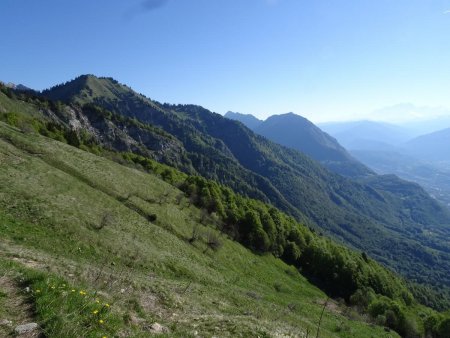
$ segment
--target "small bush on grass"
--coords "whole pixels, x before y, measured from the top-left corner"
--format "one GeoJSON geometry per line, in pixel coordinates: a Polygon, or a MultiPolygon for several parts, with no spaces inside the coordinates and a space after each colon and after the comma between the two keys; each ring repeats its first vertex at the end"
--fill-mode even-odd
{"type": "Polygon", "coordinates": [[[223,243],[219,236],[216,232],[210,231],[209,231],[206,236],[206,242],[209,248],[210,248],[215,251],[218,251],[223,245],[223,243]]]}

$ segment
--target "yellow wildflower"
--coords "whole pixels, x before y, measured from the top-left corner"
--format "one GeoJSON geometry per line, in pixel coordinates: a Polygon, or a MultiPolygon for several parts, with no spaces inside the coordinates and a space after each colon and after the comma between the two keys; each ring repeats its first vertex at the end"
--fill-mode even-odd
{"type": "Polygon", "coordinates": [[[93,313],[93,314],[97,314],[99,311],[98,310],[94,310],[93,313]]]}
{"type": "Polygon", "coordinates": [[[101,318],[98,322],[101,324],[105,323],[104,322],[101,318]]]}
{"type": "Polygon", "coordinates": [[[108,308],[111,306],[107,303],[105,303],[104,306],[108,308]]]}

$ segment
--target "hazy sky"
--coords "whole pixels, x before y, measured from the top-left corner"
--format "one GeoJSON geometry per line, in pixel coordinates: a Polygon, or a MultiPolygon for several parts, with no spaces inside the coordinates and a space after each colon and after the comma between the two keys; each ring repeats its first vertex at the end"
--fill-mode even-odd
{"type": "Polygon", "coordinates": [[[222,114],[229,110],[254,114],[260,117],[292,111],[316,121],[355,119],[369,116],[369,112],[401,103],[412,103],[418,106],[450,107],[450,1],[412,0],[121,0],[0,0],[0,7],[0,80],[24,84],[36,89],[42,89],[86,73],[113,77],[151,98],[169,103],[196,103],[222,114]]]}

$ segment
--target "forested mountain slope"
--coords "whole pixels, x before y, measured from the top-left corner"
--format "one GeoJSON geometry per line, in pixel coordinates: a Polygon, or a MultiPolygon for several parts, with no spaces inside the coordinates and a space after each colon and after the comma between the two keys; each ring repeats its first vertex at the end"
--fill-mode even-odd
{"type": "Polygon", "coordinates": [[[373,179],[366,182],[358,183],[332,173],[301,153],[276,144],[256,134],[241,124],[222,117],[199,106],[160,104],[134,92],[129,88],[109,78],[99,78],[92,76],[82,76],[77,79],[44,92],[44,96],[74,104],[95,104],[122,116],[126,116],[162,129],[179,140],[183,146],[194,170],[205,177],[214,179],[231,187],[241,193],[270,202],[299,219],[304,215],[321,229],[351,246],[367,252],[373,257],[391,266],[412,280],[447,287],[450,282],[447,272],[450,268],[448,234],[449,213],[419,188],[403,184],[401,180],[392,178],[373,179]]]}
{"type": "MultiPolygon", "coordinates": [[[[0,122],[0,293],[0,336],[14,336],[13,329],[23,317],[20,312],[32,307],[29,319],[38,323],[40,332],[49,338],[104,337],[147,337],[162,333],[167,337],[219,336],[223,337],[280,336],[301,336],[316,333],[323,309],[324,313],[320,326],[320,337],[378,337],[384,334],[383,327],[364,322],[362,316],[347,318],[345,311],[354,311],[331,300],[321,291],[309,283],[297,270],[271,255],[256,255],[218,231],[213,219],[192,205],[182,192],[159,178],[157,174],[147,174],[28,131],[24,132],[0,122]],[[23,293],[26,304],[19,303],[23,293]]],[[[401,300],[396,300],[405,315],[417,318],[408,314],[410,310],[401,300]]],[[[366,265],[379,270],[373,261],[366,265]]],[[[441,318],[424,308],[431,317],[441,318]]],[[[398,283],[393,289],[402,288],[398,283]]]]}
{"type": "MultiPolygon", "coordinates": [[[[309,278],[332,295],[341,295],[353,304],[358,304],[375,316],[380,313],[378,307],[371,308],[365,300],[371,299],[379,305],[383,304],[383,311],[390,309],[399,301],[400,307],[413,305],[404,285],[396,277],[380,268],[364,254],[355,253],[338,246],[327,239],[316,235],[290,217],[261,202],[236,195],[230,189],[199,177],[182,174],[174,169],[160,165],[135,151],[112,151],[111,143],[102,143],[102,138],[92,130],[86,133],[74,127],[83,121],[86,127],[92,126],[89,115],[82,112],[87,108],[108,125],[137,126],[143,131],[165,136],[158,142],[166,143],[172,138],[158,128],[132,121],[88,104],[81,109],[76,105],[70,106],[33,96],[15,93],[3,88],[0,94],[1,119],[20,128],[21,132],[4,129],[2,138],[9,144],[24,150],[33,156],[46,159],[46,163],[75,177],[85,184],[115,198],[128,208],[151,222],[157,219],[164,222],[167,217],[151,212],[131,193],[124,197],[101,185],[112,180],[112,176],[104,175],[108,170],[101,169],[103,177],[100,181],[86,177],[92,175],[83,169],[97,170],[94,163],[88,164],[80,158],[73,161],[77,165],[73,168],[69,152],[56,158],[56,148],[45,142],[43,148],[38,145],[43,143],[34,135],[35,131],[97,154],[109,157],[120,163],[135,165],[142,170],[147,170],[182,189],[188,198],[188,205],[193,203],[207,211],[200,213],[200,222],[214,224],[225,233],[257,252],[264,253],[269,252],[302,269],[309,278]],[[398,299],[393,302],[371,297],[370,288],[379,294],[398,299]],[[68,113],[75,109],[79,114],[76,118],[68,113]]],[[[1,196],[15,199],[19,204],[4,200],[8,213],[15,212],[17,205],[28,205],[25,209],[19,207],[16,217],[29,217],[39,224],[48,216],[39,216],[44,209],[34,207],[41,203],[33,198],[32,181],[22,179],[16,180],[6,173],[3,186],[10,192],[17,182],[19,188],[28,187],[29,197],[19,194],[1,196]],[[9,182],[10,176],[16,183],[9,182]]],[[[213,237],[204,235],[194,226],[189,242],[203,241],[213,250],[220,249],[221,244],[213,237]]],[[[423,288],[418,290],[428,297],[420,301],[438,307],[445,306],[445,298],[423,288]]],[[[92,219],[87,223],[93,230],[101,230],[115,218],[106,211],[99,220],[92,219]]],[[[402,319],[389,324],[397,330],[415,330],[409,321],[402,319]]],[[[9,156],[17,157],[11,150],[3,151],[2,159],[6,169],[12,169],[9,156]]],[[[417,311],[410,308],[407,314],[400,310],[399,315],[418,322],[417,311]]],[[[14,226],[8,230],[14,240],[22,241],[23,237],[15,231],[21,229],[14,226]]],[[[40,233],[31,232],[31,243],[42,246],[36,238],[40,233]]],[[[163,198],[157,203],[174,210],[167,199],[163,198]]],[[[44,197],[42,204],[55,211],[55,204],[46,202],[44,197]]],[[[435,328],[429,330],[440,330],[441,320],[438,315],[435,328]]],[[[51,194],[59,201],[66,201],[59,194],[51,194]]],[[[148,203],[154,203],[153,199],[141,197],[148,203]]],[[[26,171],[28,167],[18,166],[17,170],[26,171]]],[[[54,176],[51,170],[45,169],[50,178],[54,176]]],[[[41,188],[44,175],[37,182],[41,188]]],[[[32,167],[39,171],[38,161],[32,167]]],[[[176,199],[178,205],[182,199],[179,194],[176,199]]],[[[129,184],[125,184],[121,189],[128,189],[129,184]]],[[[48,188],[59,186],[51,183],[48,188]]],[[[88,212],[87,219],[93,216],[88,212]]],[[[64,208],[71,206],[63,203],[64,208]]],[[[26,233],[30,228],[24,227],[26,233]]],[[[60,216],[66,217],[63,211],[60,216]]]]}
{"type": "Polygon", "coordinates": [[[329,170],[338,174],[352,178],[366,177],[374,174],[371,170],[356,160],[332,137],[303,117],[292,113],[273,115],[253,127],[241,115],[233,114],[226,114],[225,117],[240,121],[250,128],[256,133],[265,137],[272,141],[303,153],[318,161],[329,170]]]}
{"type": "MultiPolygon", "coordinates": [[[[159,330],[174,338],[200,334],[249,337],[257,334],[269,337],[283,335],[299,337],[317,332],[322,337],[380,337],[386,329],[373,324],[389,326],[405,336],[415,336],[426,333],[442,338],[450,318],[417,304],[400,279],[363,254],[351,251],[313,233],[306,227],[270,206],[235,194],[229,189],[199,177],[189,176],[137,155],[125,154],[123,159],[132,158],[137,167],[133,169],[41,136],[28,129],[22,130],[0,123],[0,245],[0,272],[11,288],[31,290],[26,300],[35,308],[34,315],[42,333],[49,337],[146,336],[159,330]],[[309,278],[332,294],[345,296],[351,308],[328,299],[293,268],[283,263],[281,259],[303,270],[309,278]],[[230,239],[231,236],[259,254],[255,255],[230,239]],[[164,182],[160,178],[181,187],[182,191],[164,182]],[[262,241],[259,233],[269,237],[262,241]],[[260,246],[267,240],[270,246],[260,246]]],[[[0,297],[0,315],[13,323],[21,317],[10,307],[16,296],[10,292],[0,297]]],[[[0,333],[9,334],[8,326],[0,326],[0,333]]]]}

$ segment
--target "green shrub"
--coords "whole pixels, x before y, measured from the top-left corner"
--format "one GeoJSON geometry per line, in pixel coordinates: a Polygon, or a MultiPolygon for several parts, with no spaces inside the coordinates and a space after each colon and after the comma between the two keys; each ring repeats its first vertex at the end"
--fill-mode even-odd
{"type": "Polygon", "coordinates": [[[436,332],[436,336],[439,338],[450,338],[450,316],[448,316],[440,321],[440,322],[437,326],[436,332]]]}
{"type": "Polygon", "coordinates": [[[291,241],[287,241],[284,250],[283,256],[282,256],[285,261],[291,264],[296,264],[301,255],[301,252],[297,244],[291,241]]]}

